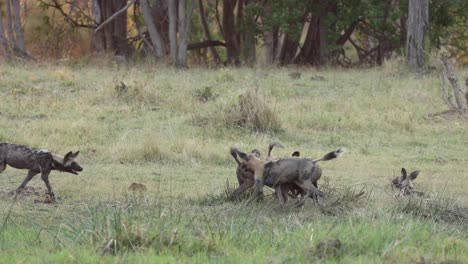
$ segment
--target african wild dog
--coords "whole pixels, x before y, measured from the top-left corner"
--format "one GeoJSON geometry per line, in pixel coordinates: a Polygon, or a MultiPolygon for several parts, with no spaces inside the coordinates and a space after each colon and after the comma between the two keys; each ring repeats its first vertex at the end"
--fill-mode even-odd
{"type": "Polygon", "coordinates": [[[401,172],[401,176],[399,176],[392,180],[392,182],[393,186],[399,189],[399,197],[409,196],[414,195],[422,196],[425,194],[424,193],[416,191],[413,185],[413,180],[415,180],[419,174],[421,172],[419,171],[415,171],[411,172],[408,176],[406,169],[402,167],[401,172]]]}
{"type": "Polygon", "coordinates": [[[79,153],[79,151],[75,153],[70,151],[63,157],[53,153],[46,149],[32,148],[22,145],[1,142],[0,145],[0,173],[4,171],[7,165],[19,169],[28,169],[29,171],[26,177],[22,183],[17,189],[16,192],[20,192],[35,175],[41,173],[41,178],[44,182],[46,186],[52,202],[57,203],[56,199],[49,181],[49,174],[52,170],[56,170],[71,173],[76,175],[83,170],[82,168],[75,160],[79,153]]]}
{"type": "MultiPolygon", "coordinates": [[[[230,152],[237,164],[236,175],[238,180],[239,186],[233,193],[233,197],[237,200],[239,200],[241,194],[245,192],[248,189],[254,186],[254,171],[250,168],[247,165],[244,161],[240,161],[237,156],[236,148],[231,146],[230,152]]],[[[269,145],[268,150],[268,155],[267,159],[271,158],[271,152],[274,147],[284,147],[280,143],[274,142],[269,145]]],[[[258,158],[262,155],[260,153],[256,148],[250,152],[258,158]]]]}
{"type": "Polygon", "coordinates": [[[329,153],[319,159],[300,158],[298,157],[284,158],[271,161],[264,161],[251,154],[247,154],[237,150],[237,154],[254,170],[255,186],[254,192],[247,202],[251,202],[262,190],[264,185],[274,187],[281,205],[284,206],[281,184],[293,183],[296,184],[301,190],[302,198],[296,204],[298,207],[304,205],[307,197],[312,197],[313,194],[323,197],[324,194],[315,187],[313,183],[317,181],[318,174],[314,174],[312,173],[318,162],[334,159],[341,155],[345,150],[345,148],[341,148],[337,150],[329,153]]]}

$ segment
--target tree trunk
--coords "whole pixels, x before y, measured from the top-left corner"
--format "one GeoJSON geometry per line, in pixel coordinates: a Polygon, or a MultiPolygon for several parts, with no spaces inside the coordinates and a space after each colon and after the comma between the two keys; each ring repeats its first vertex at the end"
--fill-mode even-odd
{"type": "Polygon", "coordinates": [[[177,0],[154,0],[151,8],[153,17],[159,34],[161,37],[162,42],[164,46],[165,56],[169,52],[170,54],[170,50],[169,27],[169,10],[168,10],[170,2],[175,2],[177,6],[177,0]]]}
{"type": "Polygon", "coordinates": [[[428,0],[409,0],[408,23],[406,48],[407,52],[407,57],[408,63],[413,69],[420,70],[424,65],[424,38],[426,30],[428,25],[429,17],[429,7],[428,0]]]}
{"type": "Polygon", "coordinates": [[[279,43],[277,59],[280,65],[286,65],[292,63],[295,56],[299,47],[299,44],[297,40],[291,38],[289,34],[285,32],[286,33],[283,33],[282,39],[279,43]]]}
{"type": "Polygon", "coordinates": [[[234,9],[236,5],[237,0],[223,0],[223,13],[222,22],[223,36],[225,40],[226,44],[227,52],[227,64],[235,65],[239,65],[239,44],[237,41],[238,37],[237,36],[238,34],[235,22],[234,15],[234,9]]]}
{"type": "Polygon", "coordinates": [[[9,41],[10,41],[11,44],[17,43],[16,42],[13,29],[12,22],[13,21],[11,11],[11,0],[6,0],[7,3],[6,8],[6,29],[9,41]]]}
{"type": "Polygon", "coordinates": [[[113,19],[109,21],[105,21],[127,5],[127,0],[121,0],[110,1],[102,0],[92,0],[92,11],[93,17],[97,24],[98,25],[105,23],[102,28],[93,34],[92,39],[92,49],[97,52],[111,52],[117,55],[128,56],[130,52],[130,47],[127,40],[127,13],[126,11],[119,14],[113,19]]]}
{"type": "Polygon", "coordinates": [[[140,3],[142,9],[143,17],[149,33],[150,37],[155,53],[156,57],[159,59],[163,58],[165,53],[164,48],[164,46],[160,35],[157,29],[149,7],[148,0],[141,0],[140,3]]]}
{"type": "Polygon", "coordinates": [[[21,22],[20,9],[20,5],[19,0],[12,0],[13,26],[15,34],[16,40],[16,45],[21,51],[25,51],[25,44],[23,31],[21,22]]]}
{"type": "MultiPolygon", "coordinates": [[[[114,27],[113,31],[114,33],[112,37],[113,46],[115,47],[115,54],[127,57],[130,53],[130,47],[127,41],[127,10],[117,16],[114,20],[114,27]]],[[[117,1],[114,1],[113,11],[112,15],[119,10],[126,6],[127,2],[126,0],[121,0],[117,1]]]]}
{"type": "Polygon", "coordinates": [[[179,42],[177,62],[177,66],[183,68],[187,67],[187,52],[188,40],[191,27],[191,20],[195,4],[195,0],[192,0],[187,14],[186,9],[187,5],[186,0],[179,0],[179,42]]]}
{"type": "Polygon", "coordinates": [[[303,64],[308,63],[314,65],[321,65],[322,60],[321,58],[321,54],[320,50],[322,41],[320,39],[321,36],[320,31],[320,24],[321,20],[319,16],[311,15],[310,21],[308,27],[305,40],[301,51],[297,57],[295,62],[303,64]]]}
{"type": "MultiPolygon", "coordinates": [[[[274,55],[275,57],[274,48],[274,34],[272,29],[267,27],[263,20],[263,47],[265,60],[265,64],[267,65],[271,65],[274,61],[274,55]]],[[[264,7],[264,12],[266,17],[271,16],[271,3],[269,2],[265,2],[264,7]]]]}
{"type": "Polygon", "coordinates": [[[10,51],[9,47],[8,42],[5,36],[5,32],[3,22],[2,12],[0,12],[0,44],[5,57],[6,57],[8,61],[11,57],[10,51]]]}
{"type": "MultiPolygon", "coordinates": [[[[199,9],[202,26],[206,40],[208,41],[212,41],[212,38],[209,29],[208,23],[207,23],[204,9],[203,2],[204,1],[200,0],[198,1],[199,5],[199,9]]],[[[221,60],[219,55],[217,51],[216,52],[216,48],[211,46],[210,48],[209,46],[209,50],[213,57],[215,62],[217,65],[220,64],[221,60]]]]}
{"type": "MultiPolygon", "coordinates": [[[[103,30],[96,32],[92,35],[91,44],[92,42],[92,50],[96,52],[104,52],[105,50],[105,37],[104,33],[105,27],[103,30]]],[[[92,14],[94,19],[98,25],[105,21],[104,20],[101,14],[101,9],[100,5],[99,0],[93,0],[92,3],[92,14]]]]}
{"type": "Polygon", "coordinates": [[[177,22],[176,1],[174,0],[170,0],[168,4],[169,27],[169,33],[170,51],[172,62],[175,63],[177,59],[177,22]]]}

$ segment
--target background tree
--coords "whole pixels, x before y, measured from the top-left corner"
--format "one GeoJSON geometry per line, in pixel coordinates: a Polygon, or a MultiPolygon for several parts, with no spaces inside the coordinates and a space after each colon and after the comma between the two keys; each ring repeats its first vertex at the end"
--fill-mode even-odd
{"type": "Polygon", "coordinates": [[[407,52],[407,56],[408,64],[413,68],[419,70],[424,66],[424,40],[426,31],[428,26],[429,16],[429,6],[428,0],[409,0],[408,23],[408,31],[406,48],[407,52]]]}

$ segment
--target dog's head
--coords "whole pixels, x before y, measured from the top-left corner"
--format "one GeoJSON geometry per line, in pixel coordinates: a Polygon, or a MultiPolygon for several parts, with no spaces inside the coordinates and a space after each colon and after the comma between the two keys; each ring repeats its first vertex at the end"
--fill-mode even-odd
{"type": "Polygon", "coordinates": [[[63,158],[57,155],[53,156],[55,163],[55,165],[56,169],[62,171],[78,175],[78,172],[80,172],[84,169],[78,164],[76,158],[79,154],[79,151],[78,151],[74,153],[70,150],[63,158]]]}
{"type": "Polygon", "coordinates": [[[393,187],[394,186],[400,190],[400,196],[404,196],[409,195],[415,191],[413,184],[413,180],[415,180],[419,174],[421,172],[419,171],[415,171],[411,172],[408,176],[406,169],[402,167],[401,172],[401,176],[397,177],[392,180],[393,187]]]}
{"type": "Polygon", "coordinates": [[[236,152],[239,157],[243,160],[246,165],[254,170],[254,171],[264,165],[264,161],[253,151],[250,153],[245,153],[237,149],[236,148],[236,152]]]}

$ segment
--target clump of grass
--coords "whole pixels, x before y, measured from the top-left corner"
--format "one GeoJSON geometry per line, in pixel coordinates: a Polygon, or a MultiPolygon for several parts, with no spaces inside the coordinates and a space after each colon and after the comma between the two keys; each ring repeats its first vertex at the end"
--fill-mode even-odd
{"type": "Polygon", "coordinates": [[[245,93],[240,95],[237,102],[224,110],[223,119],[226,126],[237,126],[242,127],[259,132],[282,132],[282,126],[278,115],[271,107],[271,103],[265,95],[258,89],[248,89],[245,93]]]}
{"type": "Polygon", "coordinates": [[[236,79],[230,69],[226,68],[221,68],[223,69],[218,70],[218,73],[215,79],[216,79],[217,82],[234,82],[236,79]]]}
{"type": "MultiPolygon", "coordinates": [[[[195,203],[196,203],[202,206],[207,206],[220,205],[229,202],[235,202],[236,200],[232,195],[234,191],[237,187],[236,184],[232,184],[227,180],[223,190],[221,192],[214,194],[208,194],[196,200],[195,203]]],[[[246,191],[242,196],[247,196],[247,195],[246,191]]]]}
{"type": "Polygon", "coordinates": [[[339,239],[325,238],[319,242],[315,247],[314,253],[315,252],[315,257],[322,259],[326,259],[339,256],[342,251],[342,243],[339,239]]]}
{"type": "Polygon", "coordinates": [[[110,254],[115,255],[130,251],[132,252],[144,248],[153,248],[160,252],[170,248],[179,244],[180,240],[177,233],[180,215],[165,215],[158,206],[146,204],[142,206],[128,201],[121,203],[102,203],[88,209],[84,218],[74,219],[72,223],[64,223],[63,225],[67,231],[68,238],[80,244],[91,244],[100,254],[110,254]]]}
{"type": "Polygon", "coordinates": [[[210,86],[206,86],[204,87],[195,91],[195,96],[199,101],[204,102],[210,101],[216,99],[217,96],[218,98],[218,94],[214,93],[212,87],[210,86]]]}
{"type": "Polygon", "coordinates": [[[408,214],[426,219],[431,219],[434,221],[442,221],[448,223],[466,223],[468,220],[468,208],[461,207],[458,203],[458,200],[440,195],[427,195],[423,196],[413,196],[401,198],[397,198],[394,210],[397,213],[401,213],[408,214]]]}
{"type": "Polygon", "coordinates": [[[114,85],[113,96],[119,99],[128,103],[137,103],[147,105],[156,105],[160,103],[159,93],[151,88],[148,84],[136,82],[130,85],[122,81],[114,85]]]}
{"type": "Polygon", "coordinates": [[[370,198],[371,192],[365,187],[359,188],[357,189],[349,186],[345,186],[341,188],[335,188],[330,186],[328,179],[325,178],[324,183],[321,187],[321,189],[325,194],[325,201],[320,207],[321,212],[326,215],[330,215],[335,216],[343,215],[354,210],[358,208],[363,208],[368,202],[370,198]]]}

